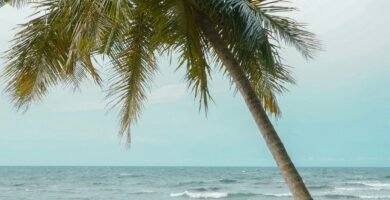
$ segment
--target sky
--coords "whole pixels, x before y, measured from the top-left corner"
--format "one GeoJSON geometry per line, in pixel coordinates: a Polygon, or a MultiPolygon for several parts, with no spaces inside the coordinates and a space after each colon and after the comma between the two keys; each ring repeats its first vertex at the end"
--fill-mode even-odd
{"type": "MultiPolygon", "coordinates": [[[[162,55],[159,59],[160,70],[155,79],[140,120],[133,129],[131,147],[127,149],[118,137],[119,122],[115,111],[110,111],[105,107],[104,90],[87,81],[79,92],[62,86],[54,87],[43,101],[36,103],[25,113],[17,112],[5,92],[0,93],[0,165],[67,165],[142,166],[276,166],[261,137],[257,128],[240,95],[235,94],[225,77],[215,68],[212,73],[211,90],[215,103],[211,103],[207,118],[204,113],[198,111],[198,105],[191,93],[187,91],[183,70],[175,71],[177,63],[162,55]]],[[[316,34],[323,44],[323,50],[317,54],[314,60],[307,61],[292,49],[286,48],[283,52],[286,63],[292,66],[297,85],[288,85],[289,91],[278,99],[284,115],[279,119],[272,120],[292,159],[297,166],[390,167],[390,91],[390,61],[388,55],[390,51],[390,29],[388,25],[390,0],[345,0],[341,1],[323,0],[298,0],[293,3],[301,10],[291,16],[308,24],[308,29],[316,34]]],[[[16,25],[25,22],[31,10],[27,8],[17,9],[6,6],[0,9],[0,51],[5,52],[14,34],[16,25]]],[[[108,71],[102,64],[101,71],[104,77],[108,71]]],[[[0,70],[4,70],[4,60],[0,60],[0,70]]],[[[4,81],[0,80],[0,90],[4,91],[4,81]]]]}

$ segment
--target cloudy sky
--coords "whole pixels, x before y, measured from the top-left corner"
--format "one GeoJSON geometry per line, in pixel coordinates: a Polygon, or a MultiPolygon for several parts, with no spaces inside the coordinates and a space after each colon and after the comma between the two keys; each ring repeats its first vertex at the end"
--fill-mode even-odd
{"type": "MultiPolygon", "coordinates": [[[[15,111],[9,99],[3,92],[0,96],[0,165],[122,165],[229,166],[275,166],[273,161],[248,111],[239,95],[235,95],[227,80],[219,75],[218,69],[213,71],[212,92],[216,104],[211,104],[207,119],[203,112],[198,112],[198,105],[185,87],[183,71],[175,72],[176,62],[170,63],[167,57],[161,56],[159,60],[160,71],[157,76],[141,119],[133,130],[133,141],[130,149],[126,149],[117,137],[118,121],[115,112],[108,112],[105,106],[104,93],[101,89],[87,82],[80,92],[60,86],[52,89],[50,93],[42,102],[35,104],[25,114],[15,111]]],[[[324,51],[317,54],[315,60],[307,62],[291,49],[284,50],[284,57],[288,64],[293,66],[297,84],[289,87],[290,91],[279,98],[283,111],[282,118],[274,121],[280,135],[296,164],[300,166],[390,166],[390,89],[390,62],[389,58],[390,46],[390,29],[388,25],[390,0],[345,0],[336,2],[329,0],[296,0],[295,4],[300,10],[294,17],[309,24],[309,29],[317,34],[323,43],[324,51]]],[[[0,9],[0,51],[4,52],[13,36],[16,25],[24,22],[31,11],[27,8],[18,10],[7,6],[0,9]]],[[[4,68],[4,60],[0,60],[0,70],[4,68]]],[[[103,75],[108,73],[103,66],[101,70],[103,75]]],[[[0,90],[4,88],[3,80],[0,84],[0,90]]]]}

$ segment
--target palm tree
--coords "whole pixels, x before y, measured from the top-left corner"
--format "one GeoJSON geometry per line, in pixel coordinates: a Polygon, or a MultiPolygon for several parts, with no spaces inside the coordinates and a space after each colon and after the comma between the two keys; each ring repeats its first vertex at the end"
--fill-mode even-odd
{"type": "Polygon", "coordinates": [[[30,2],[38,10],[33,19],[22,25],[14,40],[12,46],[6,53],[7,62],[3,76],[7,82],[6,90],[18,109],[27,109],[30,102],[40,100],[51,86],[61,83],[78,86],[84,78],[91,77],[99,86],[103,82],[91,61],[98,56],[108,57],[112,74],[109,80],[109,89],[107,96],[110,105],[120,108],[121,127],[120,132],[130,143],[130,126],[138,119],[146,93],[157,68],[155,58],[157,53],[166,53],[180,55],[180,66],[186,67],[186,79],[196,98],[200,101],[200,105],[207,112],[208,102],[212,99],[208,89],[208,82],[212,68],[211,63],[219,66],[242,95],[295,200],[308,200],[312,198],[269,119],[267,114],[280,115],[280,110],[277,103],[276,96],[286,90],[285,84],[294,82],[288,67],[283,64],[279,53],[281,42],[294,47],[306,58],[312,58],[313,52],[319,49],[319,43],[313,34],[305,30],[304,25],[293,20],[278,14],[295,10],[285,5],[283,0],[103,0],[86,0],[80,1],[72,0],[0,0],[0,6],[9,3],[17,7],[30,2]]]}

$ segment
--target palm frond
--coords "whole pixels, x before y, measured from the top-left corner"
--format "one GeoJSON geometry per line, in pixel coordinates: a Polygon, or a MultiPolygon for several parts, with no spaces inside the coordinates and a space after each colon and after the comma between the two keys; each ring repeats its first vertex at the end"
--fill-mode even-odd
{"type": "Polygon", "coordinates": [[[85,7],[82,14],[78,13],[74,4],[68,5],[70,1],[45,0],[35,4],[35,7],[38,11],[33,15],[34,19],[27,23],[22,25],[10,49],[6,54],[8,61],[4,75],[8,82],[8,86],[6,89],[12,96],[18,108],[42,97],[49,87],[60,82],[71,83],[77,85],[85,78],[89,75],[98,83],[100,83],[100,77],[98,72],[94,67],[91,59],[99,43],[98,37],[99,27],[106,25],[100,22],[104,17],[91,14],[91,10],[98,12],[95,5],[91,5],[91,1],[77,1],[79,9],[85,7]],[[98,21],[92,21],[92,17],[96,18],[98,21]],[[81,17],[84,21],[80,21],[81,17]]]}
{"type": "Polygon", "coordinates": [[[32,20],[28,23],[22,25],[14,40],[10,50],[7,51],[6,55],[7,61],[5,70],[3,76],[7,81],[6,91],[10,94],[18,109],[28,105],[31,101],[38,100],[43,96],[49,87],[55,84],[62,78],[63,66],[67,56],[64,50],[67,49],[67,45],[64,39],[58,37],[61,33],[46,24],[47,15],[43,15],[32,20]]]}
{"type": "MultiPolygon", "coordinates": [[[[265,60],[262,58],[262,54],[257,54],[258,58],[254,57],[247,62],[244,69],[252,86],[260,99],[265,110],[268,111],[276,116],[281,116],[281,111],[277,102],[277,96],[281,94],[287,90],[286,85],[289,84],[293,84],[294,80],[292,76],[288,66],[284,65],[278,61],[274,64],[271,71],[266,65],[258,61],[265,60]]],[[[273,53],[276,55],[278,53],[273,53]]]]}
{"type": "Polygon", "coordinates": [[[109,22],[103,11],[104,7],[99,2],[88,0],[83,1],[61,1],[60,3],[58,12],[59,18],[69,20],[64,22],[64,31],[68,33],[70,44],[67,54],[68,55],[65,67],[65,71],[68,76],[70,82],[77,86],[81,81],[80,76],[75,72],[79,71],[83,74],[89,74],[98,84],[102,81],[98,72],[93,65],[90,59],[96,52],[101,43],[99,35],[103,28],[107,28],[109,22]]]}
{"type": "Polygon", "coordinates": [[[283,0],[253,0],[248,5],[253,8],[259,19],[265,28],[272,31],[272,33],[277,36],[277,40],[281,40],[294,47],[306,58],[312,58],[315,51],[320,50],[320,42],[318,41],[313,33],[305,30],[306,26],[304,23],[300,23],[288,17],[278,16],[277,13],[284,13],[296,10],[296,8],[292,7],[286,6],[287,1],[283,0]]]}
{"type": "Polygon", "coordinates": [[[314,34],[305,30],[305,25],[297,22],[290,18],[277,15],[277,14],[289,12],[296,9],[292,7],[285,6],[286,0],[260,0],[256,1],[240,0],[229,0],[223,1],[215,0],[211,0],[206,2],[199,1],[197,5],[213,19],[216,19],[223,24],[223,28],[230,28],[233,32],[229,34],[239,37],[245,41],[249,42],[248,44],[256,45],[258,42],[263,40],[261,32],[265,29],[269,31],[274,37],[281,41],[285,42],[289,45],[293,46],[307,58],[312,58],[314,52],[320,49],[320,44],[314,34]],[[233,26],[235,29],[231,29],[233,26]]]}
{"type": "Polygon", "coordinates": [[[102,46],[99,47],[99,53],[103,55],[103,56],[107,55],[111,55],[112,51],[115,49],[114,45],[126,30],[124,29],[128,28],[126,21],[131,20],[132,10],[133,5],[131,1],[115,0],[103,0],[102,5],[106,17],[105,22],[106,25],[101,27],[99,33],[100,40],[102,46]]]}
{"type": "Polygon", "coordinates": [[[22,7],[27,4],[33,2],[35,2],[35,0],[0,0],[0,7],[1,7],[7,4],[11,5],[11,6],[19,8],[22,7]]]}
{"type": "MultiPolygon", "coordinates": [[[[286,12],[293,10],[293,8],[280,6],[281,1],[277,0],[273,1],[261,1],[261,5],[254,1],[236,0],[217,1],[219,0],[211,0],[206,2],[200,1],[195,1],[195,6],[207,16],[208,16],[225,41],[231,51],[235,56],[246,73],[257,93],[259,98],[263,100],[264,109],[276,115],[280,115],[280,111],[276,99],[277,95],[286,90],[285,83],[295,83],[287,67],[283,63],[280,54],[280,46],[279,41],[284,41],[288,44],[296,47],[305,57],[310,58],[313,52],[319,48],[319,45],[313,34],[304,30],[304,27],[296,23],[289,21],[290,27],[283,27],[275,28],[276,25],[270,22],[266,17],[279,19],[283,17],[271,15],[269,13],[286,12]]],[[[220,60],[214,53],[213,57],[215,61],[220,60]]]]}
{"type": "Polygon", "coordinates": [[[197,25],[196,18],[194,15],[194,11],[189,4],[182,0],[177,2],[177,6],[175,7],[177,15],[175,18],[178,24],[177,29],[182,34],[177,38],[178,44],[175,48],[180,56],[180,60],[179,64],[180,66],[184,64],[187,66],[187,70],[186,79],[188,82],[190,87],[194,93],[195,97],[199,97],[200,105],[200,109],[203,105],[207,114],[208,102],[211,98],[208,87],[208,80],[210,77],[210,73],[211,69],[206,59],[207,51],[207,43],[201,32],[201,31],[197,25]]]}
{"type": "Polygon", "coordinates": [[[188,88],[190,88],[194,94],[195,98],[199,99],[199,109],[204,108],[207,114],[209,100],[213,100],[209,91],[208,82],[211,77],[211,68],[208,63],[207,59],[208,45],[197,24],[192,5],[188,0],[167,0],[163,1],[157,0],[144,0],[141,4],[142,10],[148,10],[153,20],[153,26],[156,33],[153,39],[153,43],[157,46],[161,52],[168,52],[179,56],[179,67],[186,66],[186,79],[188,83],[188,88]]]}
{"type": "Polygon", "coordinates": [[[126,29],[119,29],[124,31],[113,41],[113,50],[110,51],[110,55],[114,69],[114,72],[111,78],[111,83],[107,97],[111,101],[110,104],[114,107],[120,108],[121,124],[120,134],[126,134],[127,138],[127,143],[130,144],[130,127],[132,123],[136,122],[139,117],[143,103],[146,97],[146,91],[149,87],[151,79],[156,70],[156,65],[153,46],[150,41],[152,33],[150,26],[144,15],[141,14],[137,17],[125,23],[126,29]]]}

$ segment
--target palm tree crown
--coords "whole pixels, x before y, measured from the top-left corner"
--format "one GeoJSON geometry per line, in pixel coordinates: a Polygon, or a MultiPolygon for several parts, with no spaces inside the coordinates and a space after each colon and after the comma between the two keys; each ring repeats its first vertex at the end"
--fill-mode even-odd
{"type": "Polygon", "coordinates": [[[85,0],[81,1],[61,0],[43,0],[39,1],[15,0],[3,1],[0,4],[9,3],[15,6],[31,3],[36,9],[33,19],[22,25],[6,55],[8,60],[4,74],[8,84],[6,89],[18,108],[25,108],[33,101],[40,100],[45,94],[49,87],[62,82],[78,85],[84,77],[91,77],[98,85],[102,83],[99,73],[92,64],[93,58],[100,55],[109,58],[112,75],[108,81],[110,86],[107,97],[112,105],[120,108],[121,124],[121,133],[129,133],[130,126],[139,116],[146,92],[157,69],[155,58],[158,53],[169,52],[180,56],[180,66],[186,67],[186,78],[195,95],[206,110],[211,96],[208,89],[208,82],[212,68],[210,63],[221,63],[201,30],[197,21],[197,15],[202,14],[208,16],[246,73],[265,109],[274,114],[281,114],[275,96],[285,90],[285,83],[293,83],[289,68],[283,64],[279,52],[279,41],[283,41],[289,45],[293,46],[307,58],[311,58],[313,51],[318,49],[318,43],[313,34],[304,30],[304,25],[289,18],[277,15],[277,13],[295,10],[294,8],[283,6],[283,0],[264,1],[234,0],[225,1],[217,0],[134,0],[130,1],[114,0],[85,0]]]}

